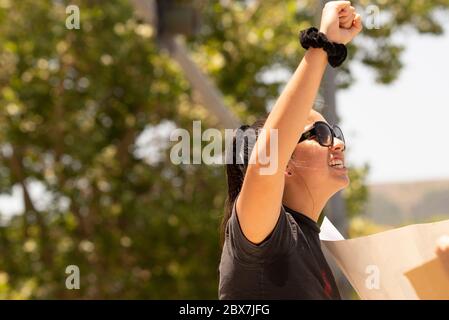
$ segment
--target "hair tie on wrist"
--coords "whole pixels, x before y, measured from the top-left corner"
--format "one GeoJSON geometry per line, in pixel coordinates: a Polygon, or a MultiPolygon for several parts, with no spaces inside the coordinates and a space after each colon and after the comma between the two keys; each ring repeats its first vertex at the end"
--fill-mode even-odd
{"type": "Polygon", "coordinates": [[[328,57],[328,61],[331,66],[335,68],[339,66],[343,63],[347,56],[347,47],[343,44],[337,43],[329,41],[325,34],[321,32],[315,27],[311,27],[301,31],[300,34],[300,42],[302,47],[307,50],[311,47],[316,48],[322,48],[327,53],[328,57]]]}

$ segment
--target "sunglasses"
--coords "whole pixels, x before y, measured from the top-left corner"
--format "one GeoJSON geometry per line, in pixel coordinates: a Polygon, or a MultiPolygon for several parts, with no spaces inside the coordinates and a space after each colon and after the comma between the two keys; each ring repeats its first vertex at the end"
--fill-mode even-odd
{"type": "Polygon", "coordinates": [[[301,137],[298,142],[299,143],[309,139],[314,139],[322,146],[326,147],[330,147],[334,145],[334,137],[335,137],[342,141],[344,145],[343,152],[345,149],[345,140],[341,129],[336,125],[332,127],[325,122],[321,121],[316,121],[312,128],[303,133],[301,137]]]}

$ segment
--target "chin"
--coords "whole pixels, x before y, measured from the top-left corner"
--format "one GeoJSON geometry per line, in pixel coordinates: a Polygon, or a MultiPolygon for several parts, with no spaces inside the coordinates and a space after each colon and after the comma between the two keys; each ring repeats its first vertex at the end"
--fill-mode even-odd
{"type": "Polygon", "coordinates": [[[345,188],[349,185],[350,181],[347,171],[346,172],[342,171],[337,174],[331,174],[331,177],[330,177],[338,189],[337,191],[339,191],[345,188]]]}

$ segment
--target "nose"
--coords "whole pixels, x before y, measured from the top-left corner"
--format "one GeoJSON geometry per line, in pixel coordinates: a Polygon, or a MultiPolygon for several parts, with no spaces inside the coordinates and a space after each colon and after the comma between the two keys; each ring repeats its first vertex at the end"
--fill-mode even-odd
{"type": "Polygon", "coordinates": [[[345,151],[345,143],[341,140],[335,137],[334,138],[334,143],[332,147],[333,150],[345,151]]]}

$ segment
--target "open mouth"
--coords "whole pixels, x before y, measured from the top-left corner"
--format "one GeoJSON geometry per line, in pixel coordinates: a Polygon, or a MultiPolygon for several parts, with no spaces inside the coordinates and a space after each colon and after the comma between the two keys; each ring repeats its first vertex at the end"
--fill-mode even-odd
{"type": "Polygon", "coordinates": [[[343,160],[337,159],[333,160],[331,160],[328,165],[333,168],[339,169],[343,169],[347,167],[344,166],[344,164],[343,160]]]}

